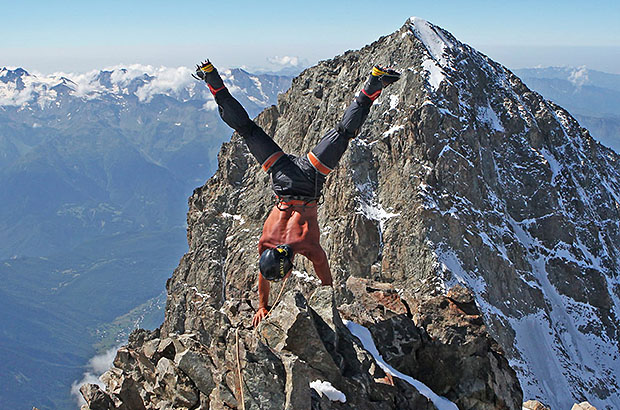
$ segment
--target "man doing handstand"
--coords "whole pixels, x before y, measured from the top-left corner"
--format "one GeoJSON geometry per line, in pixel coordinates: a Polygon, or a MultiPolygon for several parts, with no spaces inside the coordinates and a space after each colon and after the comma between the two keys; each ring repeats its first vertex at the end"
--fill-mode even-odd
{"type": "Polygon", "coordinates": [[[257,125],[250,118],[239,102],[231,95],[214,66],[208,61],[197,66],[196,78],[204,80],[215,98],[220,115],[227,124],[241,135],[250,151],[265,171],[271,174],[273,190],[277,198],[277,202],[264,224],[262,234],[258,245],[260,274],[258,278],[259,308],[253,319],[253,325],[257,326],[267,314],[270,282],[283,279],[292,272],[294,255],[300,254],[308,258],[313,264],[315,272],[323,285],[332,285],[332,278],[326,254],[320,244],[320,236],[317,218],[317,205],[326,177],[335,167],[347,148],[349,140],[356,137],[369,112],[372,103],[380,94],[383,87],[399,80],[400,74],[393,70],[375,66],[363,88],[346,110],[338,125],[326,133],[316,147],[302,157],[285,154],[279,146],[257,125]]]}

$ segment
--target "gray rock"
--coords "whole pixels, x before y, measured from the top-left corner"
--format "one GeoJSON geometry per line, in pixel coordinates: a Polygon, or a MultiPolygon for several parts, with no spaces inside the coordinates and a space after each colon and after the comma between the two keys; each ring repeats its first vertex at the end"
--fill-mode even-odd
{"type": "MultiPolygon", "coordinates": [[[[279,352],[285,351],[294,354],[314,369],[329,376],[329,381],[337,378],[340,373],[339,369],[326,347],[316,326],[310,309],[304,297],[299,293],[286,293],[281,302],[259,326],[258,331],[265,341],[266,345],[279,352]]],[[[333,335],[327,343],[334,342],[333,335]]]]}
{"type": "Polygon", "coordinates": [[[208,357],[202,354],[192,351],[188,349],[175,357],[175,365],[186,374],[203,394],[209,396],[215,386],[212,375],[207,365],[210,361],[208,357]]]}
{"type": "Polygon", "coordinates": [[[529,400],[524,403],[523,404],[523,409],[528,410],[549,410],[551,409],[540,402],[536,400],[529,400]]]}
{"type": "Polygon", "coordinates": [[[115,408],[114,404],[110,397],[104,392],[98,386],[94,384],[85,384],[80,387],[80,392],[87,404],[87,409],[94,410],[107,410],[115,408]]]}

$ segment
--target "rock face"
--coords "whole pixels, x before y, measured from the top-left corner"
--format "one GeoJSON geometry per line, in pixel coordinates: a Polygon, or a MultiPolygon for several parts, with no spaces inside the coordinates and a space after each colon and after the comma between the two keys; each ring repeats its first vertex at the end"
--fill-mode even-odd
{"type": "MultiPolygon", "coordinates": [[[[415,378],[464,409],[521,409],[522,391],[502,352],[510,359],[529,398],[538,398],[555,408],[567,408],[584,396],[600,408],[618,407],[618,354],[620,207],[620,180],[617,155],[594,142],[567,112],[527,89],[512,73],[428,22],[413,18],[396,32],[358,51],[350,52],[304,71],[275,107],[265,110],[256,121],[289,153],[304,154],[335,124],[374,63],[389,64],[404,72],[401,80],[386,90],[375,104],[364,127],[324,186],[325,203],[318,210],[323,242],[334,278],[334,292],[319,288],[309,262],[300,257],[280,304],[254,333],[249,327],[256,303],[257,245],[263,221],[273,204],[268,176],[262,173],[237,134],[221,148],[218,172],[189,198],[188,250],[168,283],[167,319],[157,333],[133,342],[133,359],[111,371],[107,388],[113,393],[121,380],[148,400],[185,400],[189,409],[192,397],[181,387],[176,396],[148,381],[154,367],[155,381],[169,378],[182,386],[196,386],[201,408],[239,408],[243,392],[245,408],[433,408],[408,383],[387,374],[346,329],[338,313],[368,327],[385,362],[395,370],[415,378]],[[144,353],[147,344],[172,339],[175,350],[162,365],[144,353]],[[308,383],[329,381],[348,401],[333,401],[308,383]],[[198,357],[194,370],[180,370],[178,353],[188,350],[198,357]],[[242,368],[243,388],[239,388],[238,366],[242,368]]],[[[270,301],[275,299],[280,287],[274,285],[270,301]]]]}
{"type": "Polygon", "coordinates": [[[451,400],[461,409],[521,409],[522,394],[515,372],[510,368],[497,343],[489,337],[471,292],[460,286],[453,287],[447,294],[421,300],[400,297],[392,285],[349,276],[346,286],[354,295],[352,302],[341,307],[344,317],[368,327],[383,358],[395,368],[418,379],[438,394],[451,400]]]}

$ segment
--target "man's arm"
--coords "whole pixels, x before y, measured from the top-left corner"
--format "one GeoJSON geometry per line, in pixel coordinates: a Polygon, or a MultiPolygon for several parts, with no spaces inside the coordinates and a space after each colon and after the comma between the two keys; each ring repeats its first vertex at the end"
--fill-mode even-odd
{"type": "MultiPolygon", "coordinates": [[[[268,313],[268,304],[270,288],[270,283],[259,272],[258,277],[258,295],[259,307],[253,318],[253,326],[255,327],[265,318],[268,313]]],[[[258,246],[259,256],[267,248],[263,242],[263,237],[259,242],[258,246]]]]}
{"type": "Polygon", "coordinates": [[[268,313],[268,303],[270,287],[270,283],[263,276],[259,274],[258,279],[258,289],[259,307],[253,318],[253,326],[255,327],[265,318],[268,313]]]}
{"type": "Polygon", "coordinates": [[[325,252],[321,246],[318,243],[317,246],[306,252],[305,255],[313,264],[315,272],[318,277],[321,281],[323,286],[332,285],[332,277],[331,272],[329,267],[329,263],[325,252]]]}
{"type": "Polygon", "coordinates": [[[270,282],[266,279],[259,273],[258,280],[258,287],[259,309],[263,308],[267,310],[269,297],[270,287],[270,282]]]}

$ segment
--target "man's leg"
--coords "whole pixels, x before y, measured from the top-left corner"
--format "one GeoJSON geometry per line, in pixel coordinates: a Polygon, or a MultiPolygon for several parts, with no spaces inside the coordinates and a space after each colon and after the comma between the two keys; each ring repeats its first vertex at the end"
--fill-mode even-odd
{"type": "Polygon", "coordinates": [[[328,131],[314,149],[307,154],[309,161],[318,172],[325,176],[333,170],[346,150],[350,139],[355,138],[358,134],[361,127],[368,115],[371,106],[374,101],[380,94],[384,86],[397,81],[400,75],[396,72],[392,70],[387,70],[375,65],[370,76],[364,87],[345,111],[342,119],[336,127],[328,131]]]}
{"type": "Polygon", "coordinates": [[[246,111],[237,100],[233,97],[225,86],[219,74],[212,64],[208,62],[199,67],[200,73],[196,72],[201,78],[205,80],[217,103],[219,113],[224,122],[240,134],[243,138],[251,153],[261,165],[264,170],[268,171],[277,160],[284,155],[282,149],[257,125],[250,119],[246,111]]]}

